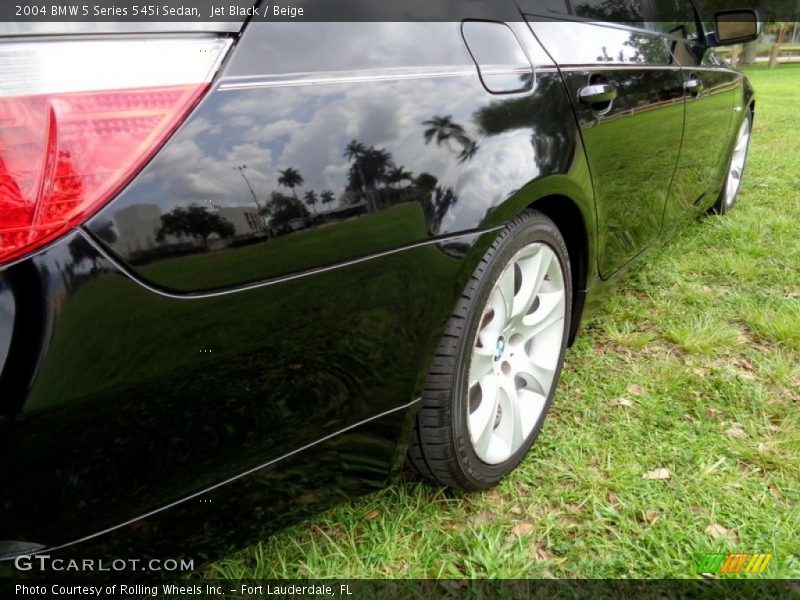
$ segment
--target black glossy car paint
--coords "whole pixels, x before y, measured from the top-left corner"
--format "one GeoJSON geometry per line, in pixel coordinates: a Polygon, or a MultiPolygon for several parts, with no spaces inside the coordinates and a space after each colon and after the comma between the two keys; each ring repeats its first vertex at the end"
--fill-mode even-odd
{"type": "Polygon", "coordinates": [[[531,205],[549,214],[566,235],[575,281],[575,326],[615,280],[606,281],[691,206],[708,208],[719,190],[739,120],[753,93],[744,79],[703,48],[700,65],[678,65],[668,37],[635,29],[533,20],[508,23],[529,66],[513,55],[496,74],[499,87],[518,79],[521,92],[499,93],[479,76],[459,23],[249,23],[207,96],[156,156],[118,197],[81,227],[43,250],[0,271],[0,363],[2,476],[0,538],[56,547],[112,530],[122,535],[95,538],[109,552],[158,552],[171,539],[210,549],[239,535],[248,540],[341,497],[383,486],[402,464],[410,417],[445,322],[473,268],[504,223],[531,205]],[[209,208],[234,228],[199,229],[191,235],[165,231],[163,217],[194,207],[209,208]],[[604,114],[576,102],[576,91],[596,75],[617,83],[621,100],[604,114]],[[613,60],[598,64],[598,47],[564,42],[566,33],[589,26],[613,60]],[[703,98],[689,98],[682,85],[692,72],[708,79],[703,98]],[[631,51],[619,57],[609,39],[631,51]]]}
{"type": "MultiPolygon", "coordinates": [[[[552,175],[566,175],[579,155],[579,138],[559,76],[523,24],[512,24],[521,37],[527,33],[527,53],[540,66],[528,92],[497,95],[488,92],[476,78],[475,65],[462,38],[460,23],[391,24],[387,23],[310,23],[298,33],[292,24],[252,23],[214,89],[161,152],[118,199],[92,219],[87,227],[124,264],[156,287],[180,293],[223,289],[293,274],[465,232],[487,229],[503,223],[492,212],[531,184],[538,188],[552,175]],[[161,216],[199,202],[213,206],[235,226],[233,252],[244,256],[234,270],[200,242],[186,249],[174,239],[156,239],[161,216]],[[308,215],[265,227],[254,216],[270,204],[304,199],[308,193],[318,198],[308,215]],[[408,178],[387,182],[375,174],[389,161],[408,178]],[[293,187],[280,184],[281,172],[289,167],[299,173],[303,181],[293,187]],[[322,195],[331,191],[335,206],[347,205],[342,214],[325,210],[322,195]],[[353,176],[366,179],[357,202],[350,202],[353,176]],[[363,146],[365,158],[352,158],[350,148],[363,146]],[[353,49],[353,39],[371,50],[365,55],[353,49]],[[424,45],[424,39],[440,39],[433,52],[424,45]],[[547,101],[547,112],[537,105],[547,101]]],[[[588,181],[571,177],[581,189],[576,201],[589,219],[591,191],[588,181]]],[[[519,67],[517,55],[508,58],[511,67],[519,67]]],[[[536,199],[536,189],[527,190],[529,202],[536,199]]]]}

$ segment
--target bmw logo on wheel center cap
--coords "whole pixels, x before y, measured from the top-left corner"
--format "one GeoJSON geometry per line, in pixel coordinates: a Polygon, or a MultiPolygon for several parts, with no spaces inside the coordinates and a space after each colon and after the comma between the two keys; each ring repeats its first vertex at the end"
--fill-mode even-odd
{"type": "Polygon", "coordinates": [[[505,347],[505,343],[503,337],[499,337],[496,343],[495,360],[498,360],[502,355],[505,347]]]}

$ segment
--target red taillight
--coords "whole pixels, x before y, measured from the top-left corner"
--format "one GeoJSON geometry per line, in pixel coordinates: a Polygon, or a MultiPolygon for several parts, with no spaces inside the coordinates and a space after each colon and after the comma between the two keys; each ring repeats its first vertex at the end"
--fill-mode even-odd
{"type": "MultiPolygon", "coordinates": [[[[130,86],[132,76],[128,72],[120,89],[55,92],[0,96],[0,264],[7,263],[55,238],[99,209],[120,190],[163,143],[207,89],[210,73],[198,82],[178,85],[130,86]]],[[[168,77],[154,64],[159,83],[168,77]]],[[[148,80],[145,73],[139,80],[148,80]]]]}

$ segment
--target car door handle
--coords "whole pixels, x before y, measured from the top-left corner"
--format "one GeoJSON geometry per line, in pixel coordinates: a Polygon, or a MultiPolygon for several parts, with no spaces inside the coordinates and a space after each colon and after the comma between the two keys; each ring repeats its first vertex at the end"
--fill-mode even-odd
{"type": "Polygon", "coordinates": [[[685,91],[693,94],[697,94],[703,91],[704,87],[703,81],[696,77],[692,77],[684,83],[684,87],[685,91]]]}
{"type": "Polygon", "coordinates": [[[585,104],[591,105],[609,102],[617,98],[618,93],[616,87],[606,82],[601,84],[594,84],[586,86],[580,89],[578,94],[581,102],[585,104]]]}

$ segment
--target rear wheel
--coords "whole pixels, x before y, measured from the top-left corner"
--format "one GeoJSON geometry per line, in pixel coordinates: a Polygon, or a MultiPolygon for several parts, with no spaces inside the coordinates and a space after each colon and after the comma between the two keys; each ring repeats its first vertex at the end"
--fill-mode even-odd
{"type": "Polygon", "coordinates": [[[738,131],[735,148],[732,154],[726,179],[722,189],[712,210],[718,214],[724,214],[733,208],[740,188],[747,157],[752,123],[752,113],[749,109],[738,131]]]}
{"type": "Polygon", "coordinates": [[[563,362],[571,311],[572,283],[567,249],[559,230],[549,218],[535,211],[525,211],[502,232],[474,272],[447,326],[427,381],[408,453],[409,463],[421,474],[439,483],[469,489],[484,489],[497,483],[521,461],[538,434],[552,399],[563,362]]]}

